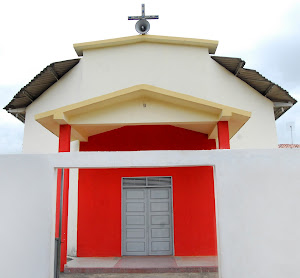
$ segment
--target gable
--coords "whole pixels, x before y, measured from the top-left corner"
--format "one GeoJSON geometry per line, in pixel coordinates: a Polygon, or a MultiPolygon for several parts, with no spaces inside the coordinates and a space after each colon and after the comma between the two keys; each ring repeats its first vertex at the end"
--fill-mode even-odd
{"type": "MultiPolygon", "coordinates": [[[[265,148],[277,146],[276,128],[273,115],[277,118],[290,108],[296,101],[291,98],[286,91],[252,71],[241,67],[236,75],[236,71],[240,66],[240,59],[222,57],[217,61],[209,55],[209,46],[197,43],[193,45],[193,39],[189,40],[175,38],[171,43],[162,40],[158,41],[141,41],[135,43],[133,39],[127,44],[119,44],[122,40],[116,39],[117,43],[102,45],[97,48],[86,49],[80,63],[65,75],[57,78],[49,71],[37,75],[33,81],[40,86],[31,86],[32,82],[20,90],[5,109],[23,122],[26,120],[23,149],[31,153],[34,145],[34,140],[44,140],[47,149],[50,143],[55,147],[57,138],[45,130],[34,118],[36,114],[78,103],[84,100],[102,96],[141,84],[146,84],[176,92],[247,111],[251,111],[251,118],[231,141],[231,147],[236,148],[265,148]],[[257,76],[258,80],[252,80],[252,76],[257,76]],[[252,82],[256,83],[260,86],[255,86],[252,82]]],[[[182,123],[173,121],[173,125],[198,131],[199,127],[198,122],[182,123]]],[[[89,125],[85,124],[78,127],[80,131],[77,136],[85,129],[83,134],[88,134],[93,129],[99,129],[100,125],[89,125]]],[[[112,126],[101,125],[101,131],[110,130],[112,126]]],[[[57,122],[53,121],[53,130],[57,129],[57,122]]],[[[163,99],[156,106],[163,106],[163,99]]],[[[183,103],[179,104],[183,112],[183,103]]],[[[204,128],[203,120],[200,128],[204,128]]],[[[174,102],[172,109],[176,107],[174,102]]],[[[122,109],[126,108],[124,103],[122,109]]],[[[207,130],[210,128],[208,123],[207,130]]]]}
{"type": "MultiPolygon", "coordinates": [[[[83,66],[81,72],[83,78],[83,82],[77,90],[84,90],[76,93],[78,96],[88,91],[91,97],[99,95],[99,84],[92,85],[99,77],[105,79],[100,81],[104,91],[110,91],[105,84],[105,80],[109,79],[111,84],[116,76],[120,77],[120,82],[122,76],[126,74],[126,79],[133,82],[125,82],[111,91],[143,83],[150,84],[179,91],[178,85],[172,88],[160,80],[168,80],[168,84],[171,82],[177,82],[178,76],[186,74],[185,80],[193,86],[189,86],[193,89],[207,87],[208,96],[210,97],[211,93],[216,94],[213,82],[209,85],[209,80],[214,78],[214,74],[209,67],[207,70],[209,56],[207,52],[214,53],[218,43],[217,41],[159,36],[148,36],[136,36],[78,44],[73,45],[76,51],[86,51],[91,53],[96,50],[104,51],[102,55],[95,65],[85,60],[90,54],[82,58],[83,66]],[[109,49],[116,49],[121,46],[134,46],[141,48],[144,55],[139,52],[135,54],[136,48],[126,52],[123,48],[118,50],[125,51],[123,55],[130,55],[126,61],[119,55],[115,55],[121,51],[106,51],[109,49]],[[165,46],[168,49],[158,48],[151,54],[155,56],[160,52],[166,65],[157,61],[152,57],[145,59],[149,54],[149,49],[155,49],[155,45],[165,46]],[[144,76],[142,77],[128,64],[131,60],[135,68],[140,68],[140,64],[141,58],[145,63],[141,68],[144,76]],[[196,55],[197,52],[203,52],[205,49],[207,58],[202,62],[203,55],[196,55]],[[132,72],[136,77],[127,77],[126,72],[132,72]],[[146,69],[151,71],[151,78],[146,73],[146,69]],[[150,47],[145,48],[140,45],[146,44],[150,47]],[[156,71],[159,71],[161,76],[156,76],[156,71]],[[194,64],[189,64],[194,60],[198,62],[194,64]],[[187,74],[188,67],[192,70],[187,74]],[[152,60],[154,65],[149,67],[152,60]],[[112,59],[119,59],[118,63],[112,59]],[[197,78],[200,82],[193,82],[197,78]],[[170,80],[173,76],[176,80],[170,80]],[[171,56],[167,53],[173,52],[171,56]],[[92,67],[89,71],[85,69],[92,67]],[[110,78],[106,75],[110,73],[110,78]],[[184,55],[181,54],[184,49],[184,55]]],[[[266,79],[257,72],[253,70],[243,68],[245,62],[238,58],[234,58],[215,56],[210,57],[224,67],[237,77],[245,82],[266,98],[271,100],[274,104],[274,111],[275,119],[278,118],[297,102],[291,96],[286,91],[276,84],[266,79]]],[[[11,101],[4,109],[16,117],[23,122],[25,122],[26,112],[26,108],[45,92],[51,90],[51,86],[59,80],[58,84],[62,83],[61,77],[79,62],[79,59],[72,60],[53,63],[47,67],[30,82],[17,93],[11,101]]],[[[219,101],[224,104],[236,106],[236,103],[232,104],[225,101],[219,101]]],[[[205,98],[207,96],[200,95],[194,95],[198,97],[205,98]]],[[[89,58],[95,62],[95,56],[89,58]]],[[[246,107],[238,107],[246,110],[250,109],[246,107]]],[[[206,98],[215,101],[217,101],[213,98],[206,98]]],[[[227,91],[233,90],[228,88],[227,91]]],[[[82,100],[79,99],[74,102],[82,100]]]]}
{"type": "Polygon", "coordinates": [[[88,50],[120,46],[141,43],[148,43],[165,44],[172,45],[191,46],[203,48],[207,48],[210,54],[214,54],[218,45],[218,41],[212,40],[196,39],[192,38],[172,37],[167,36],[147,35],[145,36],[137,35],[135,36],[123,37],[119,38],[104,40],[96,41],[81,43],[74,44],[74,48],[78,56],[83,56],[83,52],[88,50]]]}
{"type": "Polygon", "coordinates": [[[168,124],[193,130],[207,134],[212,138],[216,138],[216,125],[218,121],[225,120],[229,122],[229,129],[231,137],[247,122],[252,113],[243,110],[215,103],[188,95],[183,94],[149,85],[141,84],[108,94],[35,115],[35,119],[42,125],[57,136],[59,131],[59,125],[64,124],[68,124],[72,126],[73,134],[73,140],[87,141],[87,137],[109,130],[123,126],[129,125],[150,124],[168,124]]]}
{"type": "Polygon", "coordinates": [[[67,121],[71,124],[116,124],[120,123],[125,124],[129,123],[132,124],[140,124],[160,122],[165,123],[195,122],[204,121],[218,121],[218,115],[197,109],[187,107],[183,105],[173,104],[169,102],[156,99],[150,96],[141,96],[119,103],[108,105],[98,109],[94,109],[81,114],[75,112],[73,116],[71,111],[65,114],[70,115],[67,121]]]}

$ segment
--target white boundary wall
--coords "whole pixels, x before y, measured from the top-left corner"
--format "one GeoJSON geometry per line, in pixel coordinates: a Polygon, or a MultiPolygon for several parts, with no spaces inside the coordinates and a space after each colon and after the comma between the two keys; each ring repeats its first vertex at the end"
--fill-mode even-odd
{"type": "Polygon", "coordinates": [[[52,165],[46,156],[38,155],[0,155],[0,277],[11,278],[53,278],[54,251],[55,199],[55,173],[52,165]]]}
{"type": "Polygon", "coordinates": [[[299,267],[300,255],[300,204],[299,200],[300,192],[300,150],[278,150],[226,150],[204,151],[160,151],[138,152],[63,153],[50,155],[20,155],[0,156],[0,217],[1,221],[0,238],[0,268],[2,277],[53,277],[55,197],[55,184],[56,180],[54,167],[106,168],[111,167],[148,167],[214,165],[219,259],[219,272],[221,278],[265,278],[298,277],[300,273],[299,267]]]}

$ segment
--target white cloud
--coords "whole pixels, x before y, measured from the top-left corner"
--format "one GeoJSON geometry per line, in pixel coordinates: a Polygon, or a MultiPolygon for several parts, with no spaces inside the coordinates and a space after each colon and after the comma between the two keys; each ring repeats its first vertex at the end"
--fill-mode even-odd
{"type": "MultiPolygon", "coordinates": [[[[0,154],[16,153],[20,153],[22,150],[23,132],[24,128],[24,124],[8,113],[4,110],[0,110],[0,154]]],[[[19,85],[12,85],[11,87],[7,86],[0,86],[0,107],[2,108],[7,105],[19,88],[19,85]]]]}
{"type": "Polygon", "coordinates": [[[2,110],[0,113],[0,154],[19,153],[23,152],[22,151],[22,146],[23,136],[24,124],[18,120],[13,117],[13,116],[2,110]]]}

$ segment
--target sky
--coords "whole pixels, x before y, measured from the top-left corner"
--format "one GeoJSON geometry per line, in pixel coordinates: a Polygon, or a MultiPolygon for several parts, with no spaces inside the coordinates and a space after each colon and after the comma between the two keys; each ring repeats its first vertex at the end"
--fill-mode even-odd
{"type": "MultiPolygon", "coordinates": [[[[271,1],[267,0],[238,1],[234,0],[219,0],[211,1],[189,0],[182,1],[172,0],[149,0],[145,1],[127,0],[108,1],[98,0],[73,1],[59,0],[44,1],[38,0],[11,0],[1,4],[0,23],[1,28],[0,43],[0,108],[6,106],[16,93],[50,63],[69,59],[78,58],[73,48],[74,43],[84,42],[128,36],[137,35],[134,25],[137,21],[127,21],[128,15],[141,15],[141,4],[145,3],[146,15],[159,15],[159,20],[150,20],[151,28],[148,34],[216,40],[220,41],[215,55],[241,58],[246,61],[245,68],[255,69],[268,79],[284,88],[296,99],[300,101],[300,0],[271,1]]],[[[0,110],[0,154],[22,152],[22,145],[24,125],[4,110],[0,110]]],[[[297,104],[276,121],[278,139],[279,143],[294,143],[300,144],[300,104],[297,104]]]]}

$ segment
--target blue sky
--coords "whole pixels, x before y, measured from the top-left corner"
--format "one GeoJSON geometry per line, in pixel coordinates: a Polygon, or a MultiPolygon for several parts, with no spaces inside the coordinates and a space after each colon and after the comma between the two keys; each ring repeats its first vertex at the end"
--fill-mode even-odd
{"type": "MultiPolygon", "coordinates": [[[[0,44],[0,56],[1,60],[0,73],[0,106],[4,107],[18,91],[46,66],[52,62],[70,59],[77,57],[72,45],[74,43],[105,39],[125,36],[136,35],[134,27],[135,22],[126,20],[128,15],[140,15],[141,3],[146,3],[146,14],[158,14],[161,19],[151,21],[151,28],[149,34],[220,40],[216,55],[243,58],[246,62],[245,68],[251,68],[257,70],[267,78],[285,89],[296,99],[300,101],[300,16],[300,3],[296,0],[277,1],[255,0],[246,2],[234,0],[222,1],[200,1],[196,0],[176,1],[163,0],[140,1],[94,1],[90,0],[82,1],[31,1],[10,0],[2,4],[0,20],[1,31],[0,44]]],[[[0,153],[18,153],[22,151],[23,124],[3,110],[0,110],[0,153]]],[[[293,143],[300,143],[300,104],[297,104],[277,121],[278,143],[291,143],[290,122],[294,126],[293,135],[293,143]]]]}

